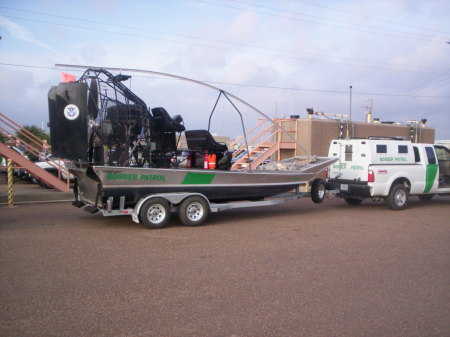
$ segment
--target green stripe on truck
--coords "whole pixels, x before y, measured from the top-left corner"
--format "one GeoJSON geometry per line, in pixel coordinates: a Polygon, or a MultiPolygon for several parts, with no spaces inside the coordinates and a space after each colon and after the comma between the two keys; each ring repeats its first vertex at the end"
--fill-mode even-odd
{"type": "Polygon", "coordinates": [[[425,188],[423,192],[424,193],[428,193],[431,189],[432,188],[435,181],[438,170],[438,165],[436,164],[428,164],[426,169],[426,173],[425,188]]]}

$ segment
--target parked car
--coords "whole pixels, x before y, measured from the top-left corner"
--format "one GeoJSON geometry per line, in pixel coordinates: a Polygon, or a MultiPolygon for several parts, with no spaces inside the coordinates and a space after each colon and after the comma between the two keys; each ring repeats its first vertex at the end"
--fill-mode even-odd
{"type": "MultiPolygon", "coordinates": [[[[66,166],[63,160],[59,160],[51,159],[53,165],[48,162],[50,161],[41,161],[35,162],[35,164],[43,169],[56,176],[58,176],[58,170],[57,168],[59,164],[62,168],[66,168],[66,166]]],[[[43,187],[50,188],[49,186],[35,177],[29,176],[31,181],[34,183],[38,184],[43,187]]],[[[61,171],[61,179],[65,181],[67,178],[67,174],[63,171],[61,171]]],[[[70,176],[70,181],[72,182],[74,181],[74,177],[71,173],[70,176]]],[[[50,159],[51,156],[46,157],[50,159]]]]}
{"type": "MultiPolygon", "coordinates": [[[[7,163],[6,164],[6,159],[2,157],[0,157],[0,167],[5,167],[6,167],[7,163]]],[[[3,173],[7,172],[6,171],[6,169],[2,169],[0,168],[0,174],[3,173]]]]}
{"type": "MultiPolygon", "coordinates": [[[[11,146],[9,147],[27,159],[29,159],[27,154],[25,148],[19,145],[15,146],[11,146]]],[[[27,174],[25,170],[21,168],[15,168],[14,171],[14,175],[16,175],[18,177],[22,178],[26,177],[26,173],[27,174]]]]}
{"type": "Polygon", "coordinates": [[[186,167],[187,163],[188,153],[188,151],[183,151],[178,155],[176,157],[176,163],[178,167],[186,167]]]}

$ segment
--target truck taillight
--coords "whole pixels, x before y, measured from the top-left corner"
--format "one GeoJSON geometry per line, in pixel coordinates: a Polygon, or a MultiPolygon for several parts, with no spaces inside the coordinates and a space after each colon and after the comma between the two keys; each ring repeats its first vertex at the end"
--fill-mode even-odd
{"type": "Polygon", "coordinates": [[[327,179],[329,174],[329,170],[328,166],[325,170],[325,178],[327,179]]]}
{"type": "Polygon", "coordinates": [[[370,170],[369,168],[368,173],[368,182],[374,182],[375,178],[375,176],[373,170],[370,170]]]}

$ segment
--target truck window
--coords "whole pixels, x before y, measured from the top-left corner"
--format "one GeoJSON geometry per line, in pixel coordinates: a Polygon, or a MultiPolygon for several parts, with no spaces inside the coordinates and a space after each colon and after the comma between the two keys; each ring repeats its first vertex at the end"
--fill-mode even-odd
{"type": "Polygon", "coordinates": [[[352,156],[353,152],[352,149],[352,145],[345,145],[345,161],[352,161],[352,156]]]}
{"type": "Polygon", "coordinates": [[[415,161],[416,163],[419,162],[420,162],[420,156],[418,148],[415,145],[413,148],[415,161]]]}
{"type": "Polygon", "coordinates": [[[376,147],[376,152],[379,153],[387,153],[387,145],[377,144],[376,147]]]}
{"type": "Polygon", "coordinates": [[[408,152],[408,146],[406,145],[398,145],[398,153],[401,154],[407,154],[408,152]]]}
{"type": "Polygon", "coordinates": [[[431,164],[435,164],[437,163],[435,153],[432,147],[427,147],[425,148],[428,159],[428,163],[431,164]]]}
{"type": "Polygon", "coordinates": [[[437,156],[438,160],[450,160],[450,151],[443,147],[436,147],[435,145],[435,149],[437,156]]]}

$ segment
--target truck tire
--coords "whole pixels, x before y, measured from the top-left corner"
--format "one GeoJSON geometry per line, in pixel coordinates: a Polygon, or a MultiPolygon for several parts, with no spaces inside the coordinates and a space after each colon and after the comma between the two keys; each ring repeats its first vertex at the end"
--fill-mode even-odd
{"type": "Polygon", "coordinates": [[[347,204],[352,205],[360,205],[362,203],[362,199],[346,197],[344,199],[347,204]]]}
{"type": "Polygon", "coordinates": [[[162,198],[152,198],[147,200],[141,208],[139,215],[141,221],[147,229],[157,229],[165,227],[170,219],[170,206],[168,201],[162,198]]]}
{"type": "Polygon", "coordinates": [[[421,194],[423,195],[418,195],[419,199],[423,201],[430,201],[433,197],[435,195],[431,194],[421,194]]]}
{"type": "Polygon", "coordinates": [[[389,194],[385,199],[385,200],[387,207],[393,210],[402,210],[406,208],[408,204],[409,191],[408,190],[403,184],[397,184],[392,187],[390,192],[389,194]]]}
{"type": "Polygon", "coordinates": [[[178,209],[178,215],[180,220],[184,225],[189,226],[198,226],[204,223],[209,214],[209,206],[207,201],[203,198],[199,196],[191,196],[183,200],[178,209]]]}
{"type": "Polygon", "coordinates": [[[325,198],[326,194],[326,189],[324,181],[321,179],[317,179],[313,182],[311,190],[311,198],[314,203],[322,203],[325,198]]]}

